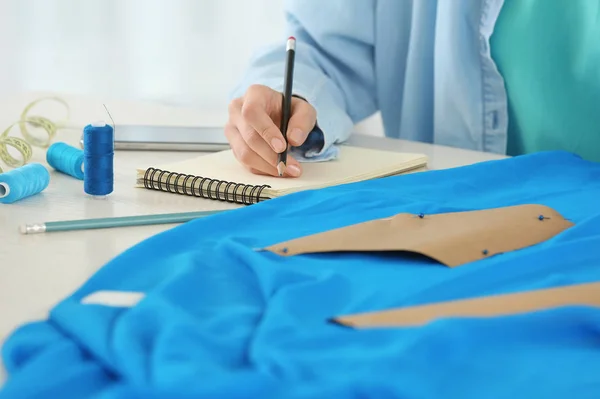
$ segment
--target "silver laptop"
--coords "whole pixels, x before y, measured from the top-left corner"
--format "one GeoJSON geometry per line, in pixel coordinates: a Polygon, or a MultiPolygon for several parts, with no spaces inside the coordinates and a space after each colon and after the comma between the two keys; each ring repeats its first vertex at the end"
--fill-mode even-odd
{"type": "MultiPolygon", "coordinates": [[[[115,129],[114,145],[115,150],[163,151],[200,151],[211,152],[229,149],[229,144],[224,134],[223,127],[195,127],[124,125],[117,125],[115,129]]],[[[80,141],[81,146],[83,149],[83,135],[80,141]]]]}

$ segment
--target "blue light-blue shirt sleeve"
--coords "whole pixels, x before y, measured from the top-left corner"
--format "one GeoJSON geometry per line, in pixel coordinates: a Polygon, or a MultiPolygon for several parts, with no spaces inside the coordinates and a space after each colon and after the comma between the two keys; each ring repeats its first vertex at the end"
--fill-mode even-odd
{"type": "Polygon", "coordinates": [[[294,94],[304,98],[317,110],[317,126],[301,149],[312,153],[313,157],[323,156],[331,145],[344,142],[350,135],[354,125],[377,111],[374,59],[375,11],[375,0],[348,1],[344,0],[285,0],[284,5],[286,24],[286,37],[281,39],[281,44],[261,49],[253,57],[241,81],[232,93],[232,97],[240,97],[252,84],[261,84],[282,92],[285,63],[285,40],[289,35],[297,39],[293,89],[294,94]]]}

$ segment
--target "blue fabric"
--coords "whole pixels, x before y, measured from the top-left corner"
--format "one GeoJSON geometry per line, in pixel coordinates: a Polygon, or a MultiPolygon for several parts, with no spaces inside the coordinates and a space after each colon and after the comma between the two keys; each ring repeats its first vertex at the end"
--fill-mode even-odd
{"type": "MultiPolygon", "coordinates": [[[[294,70],[294,93],[304,98],[316,108],[318,125],[324,134],[321,149],[313,158],[325,157],[328,148],[347,139],[351,133],[354,125],[380,111],[386,136],[504,154],[507,146],[508,106],[504,81],[490,52],[490,39],[504,2],[499,0],[285,0],[284,4],[286,31],[275,45],[263,47],[256,52],[239,84],[232,90],[231,97],[241,97],[250,85],[261,84],[282,92],[286,38],[290,35],[296,36],[296,62],[294,70]]],[[[586,99],[571,98],[577,103],[586,99]]]]}
{"type": "Polygon", "coordinates": [[[47,320],[22,326],[5,344],[2,355],[10,376],[0,398],[197,398],[259,398],[263,399],[352,398],[597,398],[600,393],[600,309],[576,305],[520,315],[482,319],[444,319],[416,328],[392,328],[357,331],[327,323],[327,319],[336,315],[453,299],[566,285],[600,280],[600,166],[566,152],[547,152],[457,168],[411,174],[295,194],[187,223],[142,242],[111,261],[78,290],[55,307],[47,320]],[[255,249],[292,238],[402,212],[431,213],[480,209],[537,202],[555,208],[576,225],[539,245],[489,258],[452,269],[425,258],[393,253],[318,254],[284,257],[255,249]],[[148,295],[132,309],[80,304],[81,298],[99,290],[143,291],[148,295]]]}

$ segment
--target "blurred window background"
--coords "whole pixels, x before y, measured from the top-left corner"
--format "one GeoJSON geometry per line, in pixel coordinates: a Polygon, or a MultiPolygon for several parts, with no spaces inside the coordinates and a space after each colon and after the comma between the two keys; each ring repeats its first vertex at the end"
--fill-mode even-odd
{"type": "MultiPolygon", "coordinates": [[[[227,111],[228,95],[246,67],[250,57],[257,47],[284,40],[283,0],[0,0],[0,91],[5,95],[15,92],[45,91],[156,102],[172,105],[182,105],[209,109],[225,115],[227,111]]],[[[365,129],[373,133],[373,127],[365,129]]]]}

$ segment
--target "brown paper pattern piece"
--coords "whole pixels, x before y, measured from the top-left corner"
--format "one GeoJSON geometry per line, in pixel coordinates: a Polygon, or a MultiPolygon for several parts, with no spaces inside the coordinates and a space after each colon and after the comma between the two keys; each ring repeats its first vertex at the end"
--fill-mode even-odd
{"type": "Polygon", "coordinates": [[[449,267],[454,267],[498,254],[531,246],[549,239],[574,225],[552,208],[542,205],[528,204],[482,210],[422,215],[403,213],[387,218],[365,222],[291,240],[267,247],[265,250],[284,256],[290,256],[309,253],[375,251],[405,251],[421,254],[437,261],[449,267]]]}
{"type": "Polygon", "coordinates": [[[459,300],[422,305],[336,317],[332,321],[345,326],[355,328],[396,327],[411,327],[424,325],[434,320],[448,318],[477,318],[514,315],[537,311],[569,306],[587,306],[600,307],[600,282],[594,282],[553,288],[459,300]]]}

